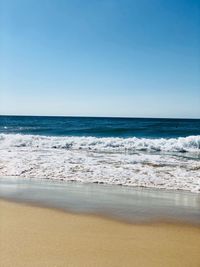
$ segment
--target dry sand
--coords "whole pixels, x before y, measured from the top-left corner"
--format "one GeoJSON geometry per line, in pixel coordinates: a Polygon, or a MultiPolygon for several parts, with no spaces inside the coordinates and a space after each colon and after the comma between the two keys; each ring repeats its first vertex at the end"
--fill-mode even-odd
{"type": "Polygon", "coordinates": [[[200,267],[200,228],[187,225],[161,223],[140,225],[128,224],[101,218],[95,216],[72,214],[44,208],[30,206],[3,201],[0,201],[0,266],[13,266],[17,267],[30,266],[44,267],[81,266],[93,267],[97,266],[106,267],[118,266],[123,267],[129,266],[138,267],[154,267],[161,266],[174,267],[200,267]]]}

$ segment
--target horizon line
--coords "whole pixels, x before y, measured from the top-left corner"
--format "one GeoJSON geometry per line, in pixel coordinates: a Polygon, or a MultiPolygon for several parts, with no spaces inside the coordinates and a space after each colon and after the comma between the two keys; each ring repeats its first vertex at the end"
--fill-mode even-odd
{"type": "Polygon", "coordinates": [[[130,116],[101,116],[77,115],[33,115],[15,114],[0,114],[1,117],[5,116],[22,117],[57,117],[70,118],[68,117],[75,118],[105,118],[128,119],[178,119],[199,120],[200,118],[190,117],[148,117],[138,116],[134,117],[130,116]]]}

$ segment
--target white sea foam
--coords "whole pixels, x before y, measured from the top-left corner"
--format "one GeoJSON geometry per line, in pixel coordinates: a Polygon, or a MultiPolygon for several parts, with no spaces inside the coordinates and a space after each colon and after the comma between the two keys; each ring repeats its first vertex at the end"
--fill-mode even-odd
{"type": "Polygon", "coordinates": [[[120,184],[130,186],[138,186],[159,188],[188,190],[194,192],[200,192],[200,136],[191,136],[183,138],[164,139],[126,138],[107,138],[85,137],[50,137],[30,135],[10,134],[0,134],[0,175],[43,178],[69,180],[84,182],[93,182],[113,184],[120,184]]]}
{"type": "Polygon", "coordinates": [[[176,152],[200,152],[200,136],[192,136],[166,139],[162,138],[158,139],[136,138],[117,138],[111,137],[107,138],[85,137],[50,137],[34,135],[8,134],[0,134],[0,148],[21,147],[29,147],[43,149],[48,149],[52,148],[63,149],[87,150],[94,151],[120,152],[127,151],[131,152],[142,151],[147,151],[151,152],[155,151],[176,152]]]}

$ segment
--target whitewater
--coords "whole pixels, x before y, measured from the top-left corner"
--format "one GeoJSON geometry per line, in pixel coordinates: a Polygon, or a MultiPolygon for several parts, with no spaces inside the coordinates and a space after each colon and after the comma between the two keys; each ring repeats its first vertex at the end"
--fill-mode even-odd
{"type": "Polygon", "coordinates": [[[75,181],[85,183],[93,183],[112,184],[128,186],[144,187],[180,190],[186,190],[200,194],[200,136],[193,136],[173,138],[135,138],[107,137],[49,136],[35,135],[13,134],[0,134],[0,176],[9,176],[58,180],[67,181],[75,181]]]}

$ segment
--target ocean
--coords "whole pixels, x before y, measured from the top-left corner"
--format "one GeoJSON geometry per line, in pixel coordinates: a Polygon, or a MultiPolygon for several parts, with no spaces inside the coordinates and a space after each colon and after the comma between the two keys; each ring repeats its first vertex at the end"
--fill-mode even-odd
{"type": "Polygon", "coordinates": [[[163,119],[131,118],[104,118],[82,117],[50,117],[28,116],[0,116],[0,176],[8,176],[46,179],[63,181],[74,181],[84,183],[91,183],[112,184],[139,187],[145,187],[180,190],[186,190],[200,194],[200,119],[163,119]]]}

